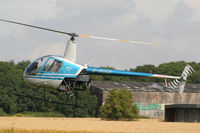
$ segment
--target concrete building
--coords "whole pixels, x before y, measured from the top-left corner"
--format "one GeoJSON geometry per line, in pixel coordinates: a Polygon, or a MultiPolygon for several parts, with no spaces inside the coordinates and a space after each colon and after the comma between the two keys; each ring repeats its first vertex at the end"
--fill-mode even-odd
{"type": "Polygon", "coordinates": [[[182,104],[200,104],[200,84],[187,84],[185,88],[185,90],[183,96],[180,95],[177,90],[172,89],[165,87],[164,83],[159,83],[139,82],[125,82],[105,81],[93,81],[90,89],[92,93],[96,94],[99,100],[99,106],[105,103],[107,97],[109,93],[109,90],[114,89],[122,89],[124,88],[132,91],[133,95],[134,103],[132,103],[137,105],[140,111],[140,115],[145,116],[147,116],[153,118],[159,118],[164,119],[165,117],[165,105],[182,104]]]}

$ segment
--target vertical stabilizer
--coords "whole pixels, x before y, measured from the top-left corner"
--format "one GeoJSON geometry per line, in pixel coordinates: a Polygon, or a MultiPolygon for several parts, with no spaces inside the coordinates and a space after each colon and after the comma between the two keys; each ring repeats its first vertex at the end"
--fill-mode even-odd
{"type": "Polygon", "coordinates": [[[64,58],[65,58],[72,61],[72,62],[76,62],[76,47],[77,43],[73,37],[67,42],[66,50],[65,48],[64,58]]]}

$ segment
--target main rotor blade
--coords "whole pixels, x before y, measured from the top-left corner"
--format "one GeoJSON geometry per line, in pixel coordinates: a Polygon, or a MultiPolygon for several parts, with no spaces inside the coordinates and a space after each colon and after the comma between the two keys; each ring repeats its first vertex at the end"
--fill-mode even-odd
{"type": "Polygon", "coordinates": [[[71,35],[73,33],[69,33],[61,31],[50,29],[37,26],[35,26],[31,25],[18,22],[8,20],[0,19],[0,21],[9,22],[7,23],[12,23],[16,24],[30,27],[40,29],[49,31],[63,34],[71,35]]]}
{"type": "Polygon", "coordinates": [[[157,46],[157,44],[146,42],[137,41],[125,40],[117,39],[109,38],[101,37],[93,36],[85,35],[81,35],[74,33],[70,33],[62,31],[56,30],[51,29],[37,26],[27,24],[14,21],[7,20],[3,19],[0,19],[0,21],[2,21],[15,24],[21,25],[25,26],[39,29],[49,31],[58,33],[63,34],[64,34],[74,37],[80,37],[78,36],[83,37],[92,38],[96,39],[107,40],[121,42],[125,42],[132,43],[137,44],[135,43],[140,44],[146,44],[154,46],[157,46]]]}
{"type": "Polygon", "coordinates": [[[117,39],[109,38],[101,37],[93,36],[83,35],[79,35],[80,37],[84,37],[97,39],[108,40],[112,41],[123,42],[133,43],[136,44],[134,43],[141,44],[146,44],[154,46],[157,46],[157,44],[146,42],[137,41],[125,40],[117,39]]]}

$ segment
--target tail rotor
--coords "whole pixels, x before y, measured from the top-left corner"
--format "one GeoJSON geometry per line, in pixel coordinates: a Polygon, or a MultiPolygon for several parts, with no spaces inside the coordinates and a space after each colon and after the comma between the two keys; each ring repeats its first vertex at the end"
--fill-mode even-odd
{"type": "Polygon", "coordinates": [[[178,89],[179,94],[181,94],[182,95],[184,91],[186,82],[187,81],[187,77],[191,75],[194,71],[194,70],[190,65],[186,65],[180,77],[180,79],[176,79],[167,84],[167,87],[173,89],[178,89]]]}

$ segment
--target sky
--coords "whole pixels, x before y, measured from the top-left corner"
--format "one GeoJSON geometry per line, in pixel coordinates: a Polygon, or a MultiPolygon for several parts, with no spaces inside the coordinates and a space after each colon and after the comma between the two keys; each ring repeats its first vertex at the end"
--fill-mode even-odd
{"type": "MultiPolygon", "coordinates": [[[[151,64],[156,65],[173,61],[185,61],[190,62],[194,61],[199,63],[200,61],[199,55],[200,49],[199,43],[200,43],[200,0],[16,0],[0,0],[0,18],[16,21],[33,25],[69,32],[74,32],[80,34],[104,37],[147,42],[151,42],[160,45],[156,47],[149,45],[145,45],[111,41],[82,38],[77,38],[77,62],[83,65],[90,62],[89,66],[110,66],[119,69],[127,69],[134,68],[139,65],[151,64]]],[[[70,37],[64,35],[21,26],[2,22],[0,22],[0,61],[7,61],[14,60],[16,63],[20,61],[27,60],[33,61],[35,59],[42,56],[52,54],[63,56],[68,38],[70,37]]]]}

